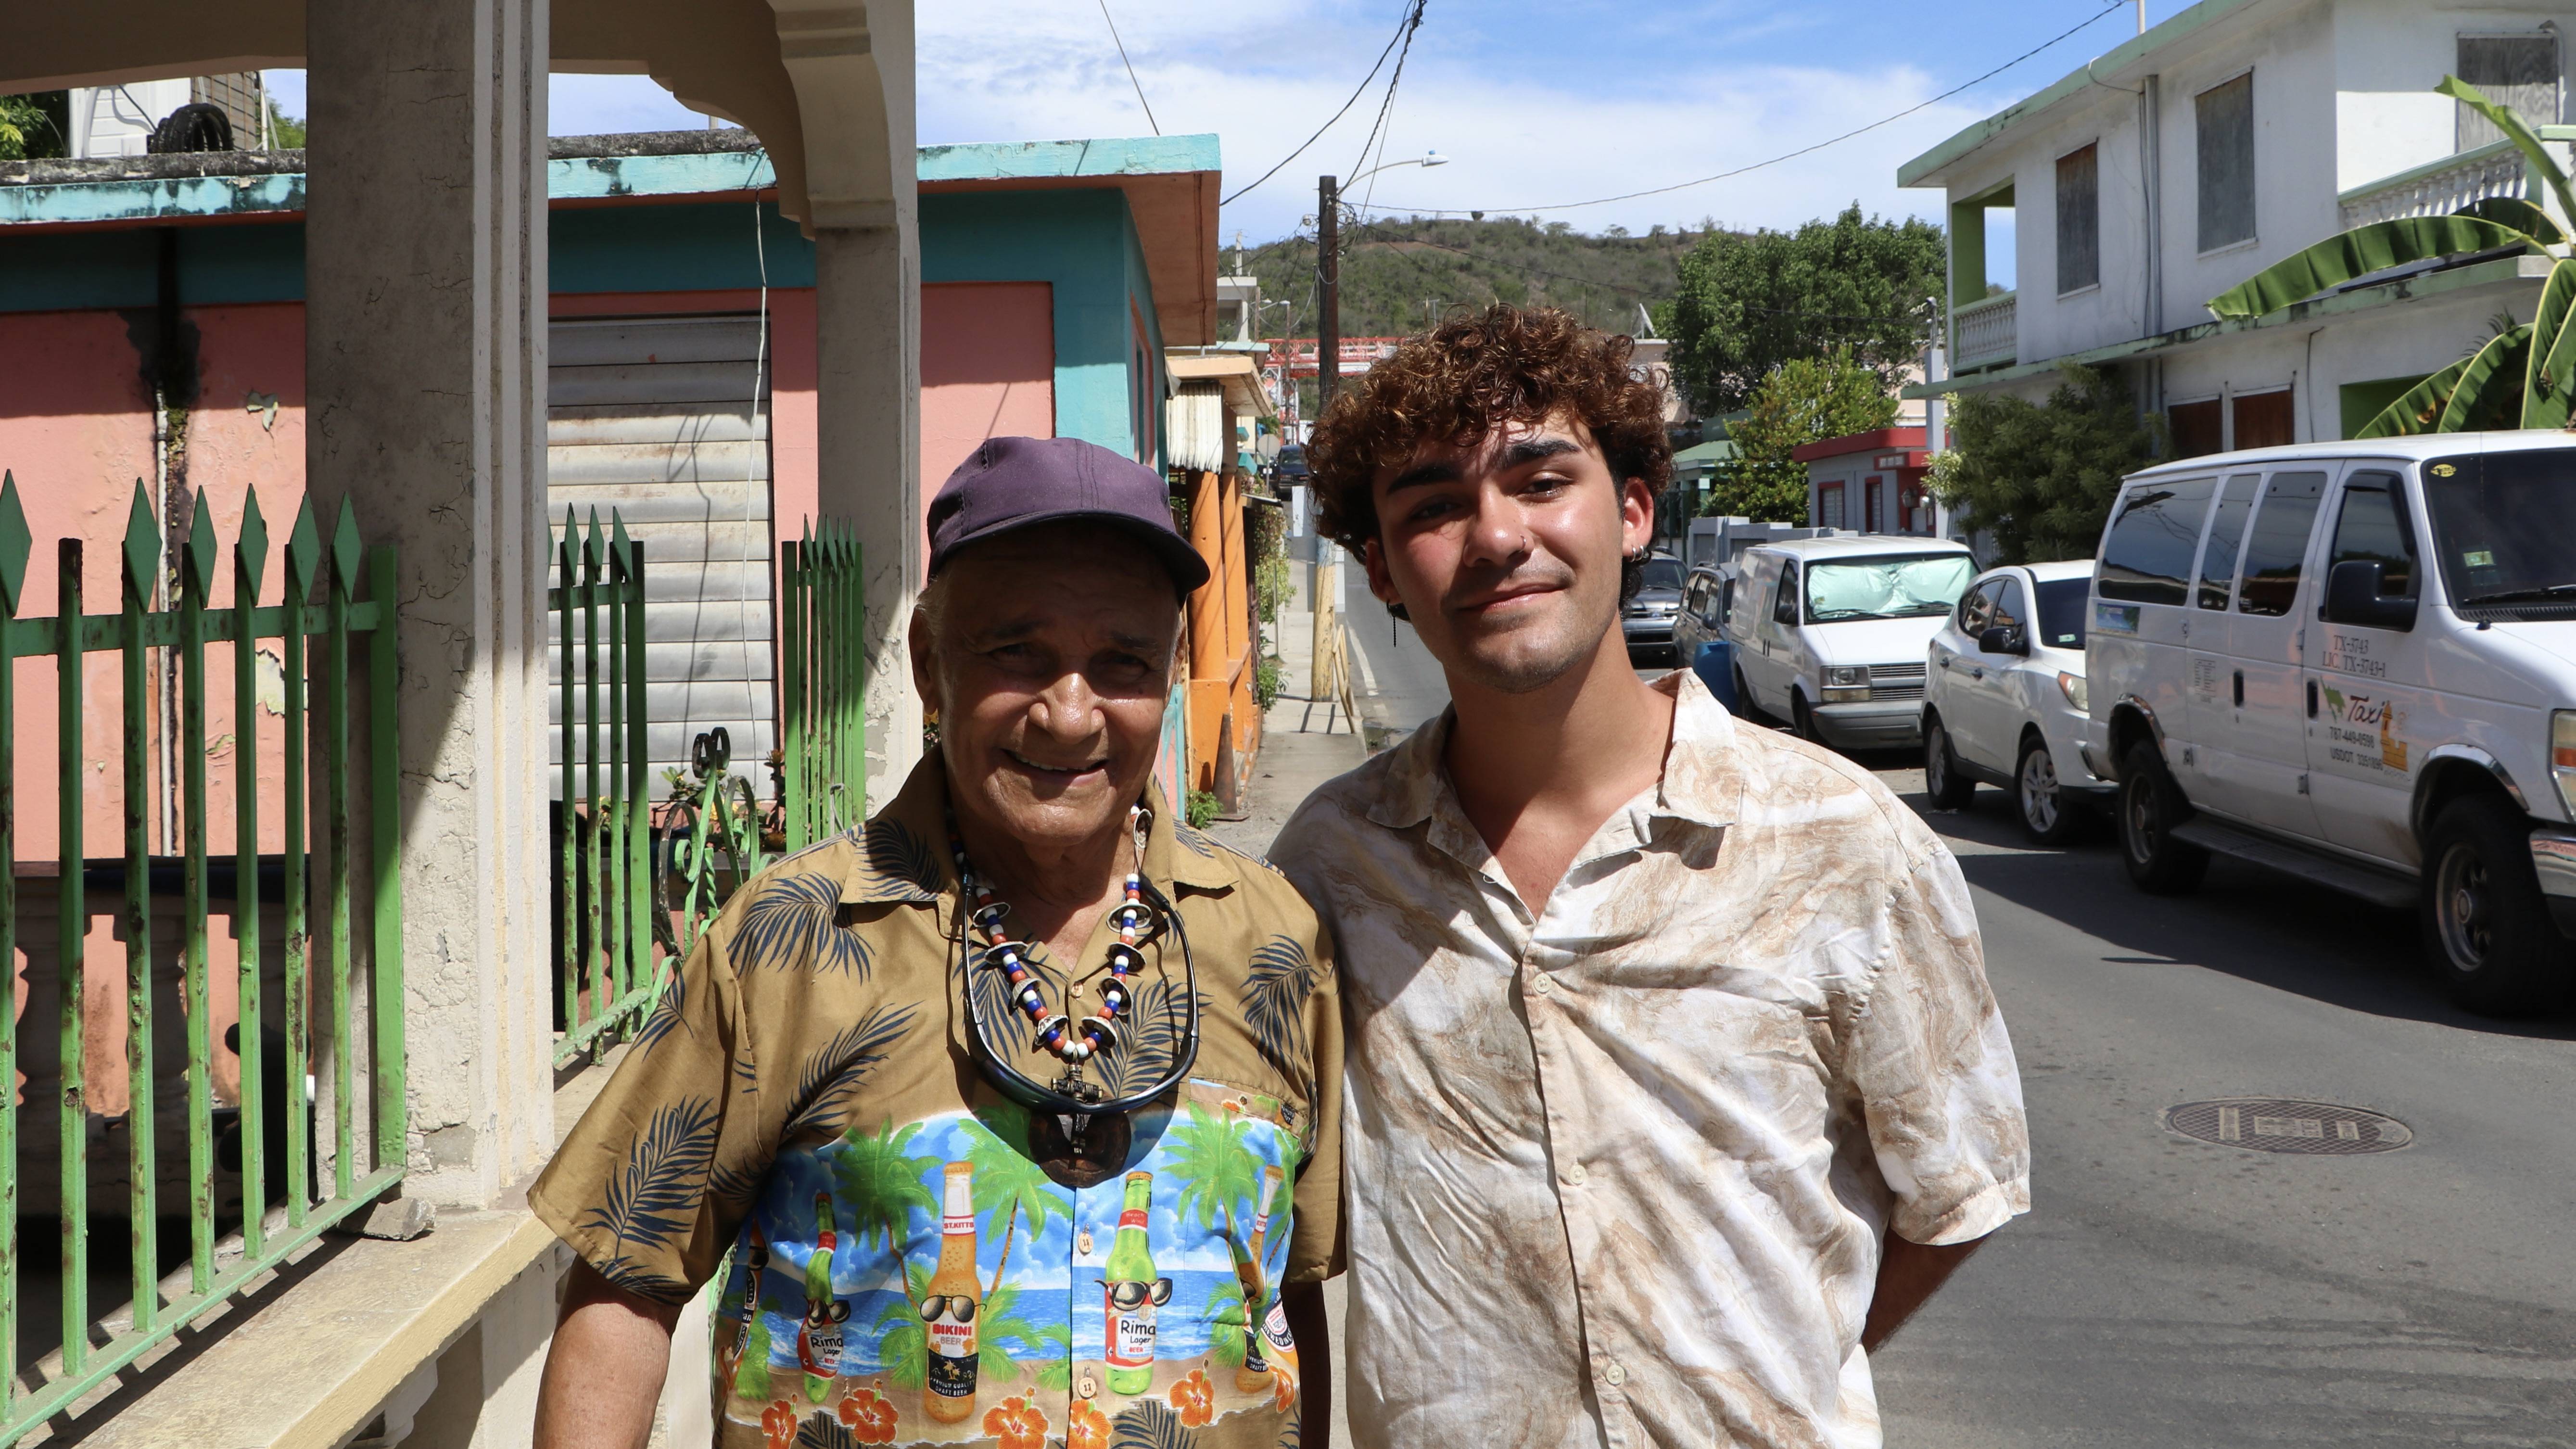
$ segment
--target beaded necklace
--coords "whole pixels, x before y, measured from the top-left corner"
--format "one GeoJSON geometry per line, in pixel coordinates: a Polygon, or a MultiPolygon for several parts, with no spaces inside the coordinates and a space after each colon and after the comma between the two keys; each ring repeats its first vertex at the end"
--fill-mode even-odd
{"type": "Polygon", "coordinates": [[[1101,989],[1101,1008],[1075,1026],[1064,1012],[1051,1012],[1026,962],[1023,943],[1013,941],[1000,924],[1010,909],[972,869],[952,814],[947,824],[961,886],[976,902],[969,917],[987,938],[986,963],[1005,972],[1013,1000],[1029,1018],[1038,1044],[1072,1067],[1110,1050],[1118,1041],[1116,1023],[1128,1007],[1127,978],[1144,963],[1136,941],[1150,913],[1143,901],[1141,871],[1145,847],[1145,813],[1141,805],[1130,806],[1129,824],[1134,843],[1134,862],[1124,879],[1124,899],[1110,914],[1119,936],[1106,952],[1111,978],[1101,989]]]}

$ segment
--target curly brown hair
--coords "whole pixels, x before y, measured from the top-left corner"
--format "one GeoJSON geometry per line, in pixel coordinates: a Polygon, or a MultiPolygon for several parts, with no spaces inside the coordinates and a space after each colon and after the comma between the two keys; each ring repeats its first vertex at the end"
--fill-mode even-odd
{"type": "Polygon", "coordinates": [[[1658,496],[1670,482],[1671,454],[1661,390],[1634,368],[1632,339],[1587,327],[1569,312],[1554,308],[1522,308],[1496,303],[1480,314],[1458,314],[1402,342],[1394,353],[1341,392],[1319,419],[1306,452],[1322,533],[1356,552],[1379,532],[1371,485],[1375,469],[1407,465],[1425,442],[1474,447],[1498,424],[1538,422],[1563,411],[1581,420],[1618,480],[1643,479],[1658,496]]]}

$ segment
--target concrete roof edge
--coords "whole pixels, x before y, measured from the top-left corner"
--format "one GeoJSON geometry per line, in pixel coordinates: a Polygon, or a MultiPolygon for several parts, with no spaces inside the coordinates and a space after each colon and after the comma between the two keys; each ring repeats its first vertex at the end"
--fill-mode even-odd
{"type": "Polygon", "coordinates": [[[1104,177],[1221,170],[1219,137],[1211,132],[1189,135],[961,144],[920,147],[918,154],[918,178],[921,183],[1039,178],[1104,177]]]}
{"type": "Polygon", "coordinates": [[[2204,0],[2097,57],[2047,87],[1963,129],[1900,166],[1896,177],[1900,187],[1943,185],[1943,170],[2043,113],[2080,91],[2093,89],[2168,47],[2243,9],[2268,0],[2204,0]]]}

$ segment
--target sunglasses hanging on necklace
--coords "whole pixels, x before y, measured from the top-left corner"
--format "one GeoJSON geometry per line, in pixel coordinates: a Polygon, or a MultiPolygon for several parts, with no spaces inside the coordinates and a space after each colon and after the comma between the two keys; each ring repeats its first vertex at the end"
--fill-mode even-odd
{"type": "Polygon", "coordinates": [[[1017,1068],[991,1034],[980,994],[964,972],[967,1015],[978,1065],[998,1091],[1031,1110],[1030,1153],[1047,1176],[1068,1187],[1089,1187],[1124,1169],[1132,1138],[1131,1113],[1169,1092],[1192,1070],[1198,1047],[1198,994],[1186,923],[1172,902],[1144,873],[1149,815],[1141,805],[1130,808],[1128,822],[1134,852],[1121,903],[1111,913],[1119,937],[1107,952],[1111,980],[1102,987],[1102,1008],[1076,1025],[1064,1011],[1050,1011],[1023,942],[1013,942],[999,924],[1010,909],[974,871],[952,812],[946,823],[962,891],[952,941],[962,960],[974,957],[972,931],[982,931],[986,943],[978,967],[1002,973],[1009,999],[1028,1018],[1034,1046],[1054,1056],[1062,1069],[1054,1082],[1043,1084],[1017,1068]],[[1111,1054],[1133,1050],[1131,975],[1143,966],[1142,943],[1160,939],[1167,927],[1180,946],[1184,979],[1168,1069],[1143,1088],[1114,1097],[1086,1074],[1096,1064],[1113,1083],[1134,1074],[1108,1064],[1111,1054]]]}

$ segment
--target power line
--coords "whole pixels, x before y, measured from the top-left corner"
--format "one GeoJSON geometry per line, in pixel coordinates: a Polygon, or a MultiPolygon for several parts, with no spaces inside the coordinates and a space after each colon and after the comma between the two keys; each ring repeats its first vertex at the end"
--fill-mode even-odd
{"type": "Polygon", "coordinates": [[[1428,0],[1416,0],[1403,33],[1404,38],[1381,107],[1369,138],[1365,142],[1354,173],[1367,176],[1367,186],[1361,206],[1366,207],[1368,198],[1373,196],[1375,170],[1384,168],[1367,168],[1371,144],[1375,145],[1382,163],[1385,143],[1390,137],[1387,125],[1414,34],[1422,22],[1428,0]]]}
{"type": "Polygon", "coordinates": [[[1398,42],[1406,37],[1417,20],[1423,0],[1413,0],[1398,28],[1360,84],[1338,110],[1297,148],[1257,179],[1221,199],[1221,205],[1229,204],[1269,180],[1306,150],[1345,115],[1365,91],[1391,54],[1395,52],[1398,42]]]}
{"type": "Polygon", "coordinates": [[[1160,136],[1159,127],[1123,46],[1123,41],[1120,37],[1105,0],[1098,0],[1100,10],[1109,28],[1124,66],[1155,135],[1160,136]]]}
{"type": "MultiPolygon", "coordinates": [[[[1522,207],[1488,207],[1483,210],[1515,215],[1582,208],[1683,190],[1743,175],[1801,157],[1885,126],[1958,95],[2059,44],[2116,11],[2128,8],[2132,0],[2115,0],[2075,26],[1972,79],[1906,109],[1841,134],[1768,159],[1689,181],[1580,202],[1522,207]]],[[[1400,210],[1418,215],[1449,216],[1471,215],[1469,211],[1408,207],[1392,204],[1386,208],[1371,208],[1391,214],[1400,210]]]]}

